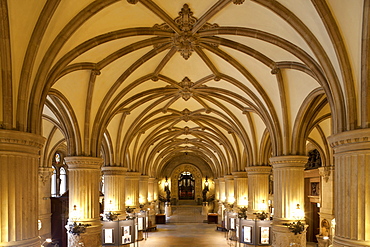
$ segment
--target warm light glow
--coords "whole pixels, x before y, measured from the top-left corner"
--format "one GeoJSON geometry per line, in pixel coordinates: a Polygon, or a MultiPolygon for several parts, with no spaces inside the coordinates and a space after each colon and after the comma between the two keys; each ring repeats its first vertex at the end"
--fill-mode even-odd
{"type": "Polygon", "coordinates": [[[265,200],[262,200],[262,202],[258,204],[258,209],[262,211],[266,211],[267,207],[267,203],[266,205],[265,200]]]}
{"type": "Polygon", "coordinates": [[[323,238],[324,240],[328,240],[330,238],[328,236],[324,236],[323,238]]]}
{"type": "Polygon", "coordinates": [[[127,197],[126,203],[125,201],[126,206],[133,206],[133,202],[131,198],[130,200],[130,197],[127,197]]]}
{"type": "Polygon", "coordinates": [[[293,211],[292,215],[296,220],[300,220],[304,218],[305,216],[304,212],[301,208],[300,210],[300,204],[297,204],[297,206],[295,210],[293,211]]]}
{"type": "Polygon", "coordinates": [[[75,205],[74,204],[73,209],[70,215],[70,219],[73,221],[77,221],[80,217],[80,215],[77,209],[77,205],[75,205]]]}
{"type": "Polygon", "coordinates": [[[233,204],[235,201],[235,197],[231,196],[230,196],[228,200],[228,203],[233,204]]]}
{"type": "Polygon", "coordinates": [[[245,195],[243,198],[242,196],[239,200],[238,205],[241,206],[246,206],[247,208],[248,204],[248,199],[245,195]]]}

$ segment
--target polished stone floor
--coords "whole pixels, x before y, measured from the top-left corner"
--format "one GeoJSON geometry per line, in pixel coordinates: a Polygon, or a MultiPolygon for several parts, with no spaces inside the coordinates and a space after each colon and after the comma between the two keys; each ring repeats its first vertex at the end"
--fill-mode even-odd
{"type": "Polygon", "coordinates": [[[220,247],[235,246],[235,242],[226,240],[225,232],[216,231],[216,224],[198,223],[171,223],[163,225],[157,225],[157,232],[148,232],[148,238],[139,242],[138,241],[139,247],[190,247],[188,246],[197,247],[220,247]]]}
{"type": "MultiPolygon", "coordinates": [[[[207,216],[201,215],[202,207],[188,201],[180,202],[176,205],[172,206],[171,210],[172,214],[170,217],[167,217],[166,224],[157,224],[157,231],[145,233],[145,239],[136,243],[134,247],[229,247],[233,246],[238,247],[243,247],[247,245],[234,241],[228,240],[227,233],[216,230],[216,224],[211,224],[203,223],[207,216]]],[[[307,243],[307,247],[316,246],[314,243],[307,243]]]]}

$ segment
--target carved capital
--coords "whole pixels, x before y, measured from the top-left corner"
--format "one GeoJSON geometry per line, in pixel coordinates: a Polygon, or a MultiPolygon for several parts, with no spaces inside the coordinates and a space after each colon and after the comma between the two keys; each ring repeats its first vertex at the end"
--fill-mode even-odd
{"type": "Polygon", "coordinates": [[[70,157],[65,157],[65,160],[68,166],[68,168],[69,170],[76,169],[76,170],[81,169],[100,169],[100,168],[103,163],[103,159],[101,158],[96,157],[76,156],[68,156],[70,157]]]}
{"type": "Polygon", "coordinates": [[[126,171],[127,173],[127,168],[118,166],[106,166],[102,167],[103,176],[104,175],[125,175],[126,171]]]}
{"type": "Polygon", "coordinates": [[[336,134],[329,137],[328,138],[330,145],[334,150],[336,154],[341,153],[352,152],[357,151],[370,150],[370,128],[366,128],[368,129],[360,129],[348,131],[336,134]]]}
{"type": "Polygon", "coordinates": [[[43,167],[39,168],[39,173],[38,171],[39,178],[42,184],[45,185],[46,185],[47,180],[48,181],[50,181],[50,179],[53,173],[53,169],[51,168],[41,168],[43,167]]]}
{"type": "Polygon", "coordinates": [[[329,167],[325,166],[326,167],[322,167],[318,168],[319,172],[319,175],[326,181],[324,182],[328,182],[328,180],[331,174],[331,169],[333,168],[329,167]]]}

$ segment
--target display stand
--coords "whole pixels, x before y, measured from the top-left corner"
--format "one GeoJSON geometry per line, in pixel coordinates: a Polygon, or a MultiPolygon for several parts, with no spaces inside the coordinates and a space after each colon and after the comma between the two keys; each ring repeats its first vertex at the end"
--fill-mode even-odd
{"type": "Polygon", "coordinates": [[[132,219],[128,220],[106,221],[102,221],[102,246],[136,246],[137,238],[137,226],[136,219],[132,219]]]}
{"type": "Polygon", "coordinates": [[[265,220],[257,220],[239,219],[238,229],[239,242],[244,243],[246,247],[247,246],[271,246],[271,221],[265,220]]]}

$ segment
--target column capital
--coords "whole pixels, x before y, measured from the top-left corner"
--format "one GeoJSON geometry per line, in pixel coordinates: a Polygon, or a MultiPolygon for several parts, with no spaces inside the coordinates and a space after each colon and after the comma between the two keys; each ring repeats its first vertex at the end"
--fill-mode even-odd
{"type": "Polygon", "coordinates": [[[234,176],[232,175],[225,175],[224,178],[226,180],[230,180],[234,179],[234,176]]]}
{"type": "Polygon", "coordinates": [[[272,166],[274,169],[279,168],[304,168],[304,167],[308,160],[308,156],[302,155],[287,155],[285,156],[278,156],[272,157],[270,158],[270,162],[272,166]]]}
{"type": "Polygon", "coordinates": [[[114,166],[103,166],[102,169],[103,175],[125,175],[127,171],[127,169],[126,167],[114,166]]]}
{"type": "Polygon", "coordinates": [[[66,162],[69,170],[74,169],[100,169],[103,163],[103,159],[99,157],[79,156],[68,156],[64,158],[66,162]]]}
{"type": "Polygon", "coordinates": [[[139,178],[141,175],[141,173],[139,172],[126,172],[126,177],[135,178],[139,178]]]}
{"type": "Polygon", "coordinates": [[[247,172],[243,171],[239,171],[235,172],[232,172],[232,174],[234,177],[235,178],[247,178],[247,174],[248,176],[247,172]]]}
{"type": "Polygon", "coordinates": [[[43,136],[30,133],[11,130],[6,130],[0,129],[0,152],[4,151],[7,152],[11,152],[24,153],[25,155],[29,154],[36,155],[40,155],[40,151],[44,145],[46,139],[43,136]]]}
{"type": "Polygon", "coordinates": [[[365,128],[367,129],[360,129],[343,132],[327,137],[329,142],[331,147],[334,149],[335,153],[350,152],[368,150],[370,150],[370,128],[365,128]]]}
{"type": "Polygon", "coordinates": [[[272,169],[272,167],[270,166],[250,166],[245,168],[246,172],[249,175],[254,174],[252,175],[261,174],[270,174],[272,169]]]}

